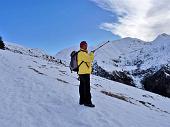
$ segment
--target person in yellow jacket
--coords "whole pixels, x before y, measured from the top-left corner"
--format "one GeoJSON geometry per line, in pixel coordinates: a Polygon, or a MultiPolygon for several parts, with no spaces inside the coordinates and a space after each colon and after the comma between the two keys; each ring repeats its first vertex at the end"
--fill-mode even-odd
{"type": "Polygon", "coordinates": [[[90,52],[88,55],[87,45],[87,42],[86,41],[82,41],[80,44],[80,51],[78,53],[78,65],[80,65],[79,68],[78,73],[80,80],[79,92],[80,96],[79,104],[82,105],[84,105],[90,107],[95,107],[94,103],[93,105],[91,100],[90,85],[90,75],[92,71],[92,63],[94,59],[94,52],[90,52]]]}

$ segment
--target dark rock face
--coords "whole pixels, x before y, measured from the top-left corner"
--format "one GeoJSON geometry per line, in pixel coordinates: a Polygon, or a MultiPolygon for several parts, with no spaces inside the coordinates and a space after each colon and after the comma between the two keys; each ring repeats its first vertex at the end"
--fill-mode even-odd
{"type": "Polygon", "coordinates": [[[151,68],[144,70],[137,69],[133,71],[132,70],[132,75],[135,76],[143,77],[147,77],[151,75],[156,71],[156,66],[155,68],[151,68]]]}
{"type": "Polygon", "coordinates": [[[94,63],[93,70],[93,74],[107,79],[115,81],[132,86],[135,86],[135,84],[133,80],[132,76],[144,77],[141,82],[143,85],[143,89],[147,90],[151,92],[156,93],[163,96],[170,97],[170,67],[166,65],[165,65],[160,69],[159,70],[155,68],[150,68],[146,70],[137,70],[133,71],[130,75],[130,73],[126,71],[114,71],[111,73],[108,72],[101,67],[96,63],[94,63]]]}
{"type": "Polygon", "coordinates": [[[119,72],[121,71],[114,71],[111,73],[108,72],[102,68],[96,63],[94,63],[93,70],[93,74],[98,76],[103,77],[107,79],[119,82],[125,84],[132,86],[135,86],[132,78],[131,78],[129,73],[125,71],[119,72]]]}
{"type": "Polygon", "coordinates": [[[144,78],[142,82],[144,86],[145,89],[151,92],[152,92],[168,97],[170,97],[170,67],[166,66],[163,67],[158,71],[152,75],[149,76],[144,78]]]}

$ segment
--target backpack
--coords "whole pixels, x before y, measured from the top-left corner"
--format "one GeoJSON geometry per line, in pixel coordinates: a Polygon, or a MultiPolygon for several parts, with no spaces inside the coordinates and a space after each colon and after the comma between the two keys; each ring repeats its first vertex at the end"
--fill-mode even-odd
{"type": "Polygon", "coordinates": [[[78,63],[78,53],[81,51],[72,51],[70,55],[71,59],[70,64],[69,68],[70,66],[71,73],[73,71],[78,73],[79,69],[79,67],[84,61],[81,62],[79,66],[78,63]]]}

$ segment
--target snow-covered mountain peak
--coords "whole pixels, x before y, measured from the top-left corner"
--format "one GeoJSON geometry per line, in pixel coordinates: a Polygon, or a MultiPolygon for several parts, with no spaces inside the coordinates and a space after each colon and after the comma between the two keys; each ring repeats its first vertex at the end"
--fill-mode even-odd
{"type": "Polygon", "coordinates": [[[165,33],[158,35],[155,40],[152,41],[152,43],[158,43],[169,42],[170,44],[170,35],[169,35],[165,33]]]}
{"type": "Polygon", "coordinates": [[[159,35],[158,36],[158,37],[162,36],[163,37],[170,37],[170,35],[166,34],[167,33],[163,33],[159,35]]]}
{"type": "Polygon", "coordinates": [[[126,37],[122,39],[120,39],[120,41],[133,42],[145,42],[143,41],[142,40],[137,38],[126,37]]]}

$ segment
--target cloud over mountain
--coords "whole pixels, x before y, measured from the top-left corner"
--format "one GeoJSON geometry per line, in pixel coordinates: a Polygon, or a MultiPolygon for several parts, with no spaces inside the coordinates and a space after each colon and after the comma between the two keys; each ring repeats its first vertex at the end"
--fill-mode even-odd
{"type": "Polygon", "coordinates": [[[159,1],[155,0],[145,0],[141,1],[133,0],[90,0],[94,2],[98,5],[98,6],[114,14],[115,15],[116,14],[118,18],[117,22],[109,22],[101,23],[100,28],[113,33],[122,37],[128,37],[128,36],[142,39],[143,40],[148,41],[152,40],[158,35],[162,33],[166,33],[170,34],[170,28],[169,30],[170,24],[170,9],[169,0],[163,0],[159,1]]]}

